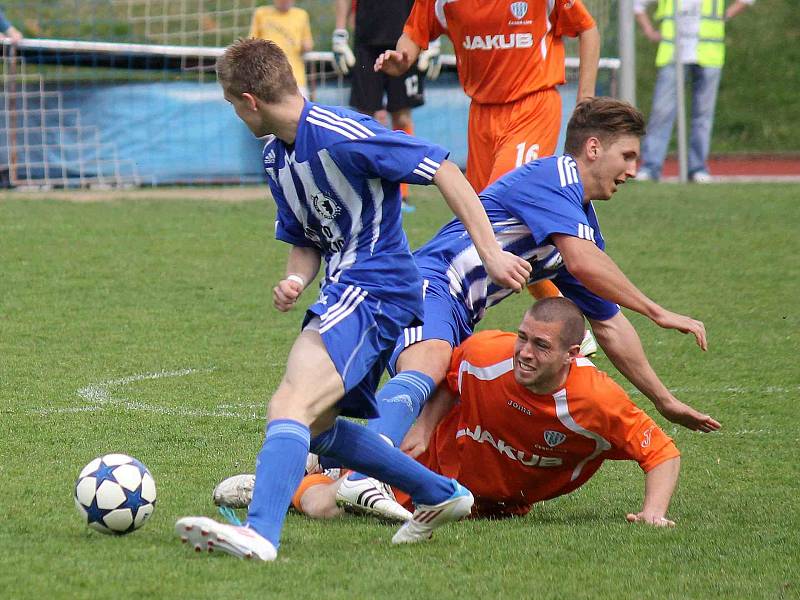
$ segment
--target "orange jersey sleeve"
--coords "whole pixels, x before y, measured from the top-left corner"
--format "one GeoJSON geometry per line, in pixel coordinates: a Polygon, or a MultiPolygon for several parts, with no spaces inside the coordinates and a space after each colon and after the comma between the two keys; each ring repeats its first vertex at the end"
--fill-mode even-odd
{"type": "Polygon", "coordinates": [[[435,6],[436,2],[432,0],[416,0],[406,21],[403,32],[420,48],[427,49],[430,41],[436,39],[446,33],[435,15],[435,6]]]}
{"type": "Polygon", "coordinates": [[[575,2],[563,1],[558,2],[554,11],[554,35],[557,37],[576,37],[581,33],[594,27],[596,24],[592,16],[580,0],[575,0],[575,2]]]}
{"type": "Polygon", "coordinates": [[[644,471],[648,472],[666,460],[679,456],[680,454],[672,439],[642,410],[632,402],[622,388],[603,372],[596,371],[593,387],[602,386],[604,390],[603,403],[603,410],[604,423],[598,425],[612,446],[605,458],[636,461],[644,471]]]}
{"type": "Polygon", "coordinates": [[[463,89],[475,102],[493,104],[512,102],[533,92],[564,83],[565,77],[563,36],[574,36],[594,26],[594,21],[580,0],[530,0],[526,2],[512,2],[492,0],[417,0],[403,31],[418,45],[426,49],[428,41],[446,33],[453,43],[459,76],[463,89]]]}

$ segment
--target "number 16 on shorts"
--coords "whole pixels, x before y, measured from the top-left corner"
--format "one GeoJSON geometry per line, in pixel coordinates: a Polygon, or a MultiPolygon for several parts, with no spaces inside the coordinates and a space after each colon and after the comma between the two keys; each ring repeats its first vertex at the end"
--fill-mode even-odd
{"type": "Polygon", "coordinates": [[[539,144],[532,144],[526,148],[526,143],[524,141],[516,145],[517,152],[516,157],[515,168],[537,159],[539,155],[539,144]]]}

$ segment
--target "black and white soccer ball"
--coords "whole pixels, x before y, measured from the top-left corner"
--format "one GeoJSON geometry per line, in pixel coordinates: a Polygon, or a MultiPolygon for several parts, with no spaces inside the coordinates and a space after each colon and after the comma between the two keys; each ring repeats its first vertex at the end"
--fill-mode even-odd
{"type": "Polygon", "coordinates": [[[89,527],[106,534],[126,534],[138,529],[148,520],[154,510],[156,499],[156,488],[154,479],[147,468],[139,461],[125,454],[107,454],[93,460],[82,469],[75,485],[74,498],[78,512],[89,527]]]}

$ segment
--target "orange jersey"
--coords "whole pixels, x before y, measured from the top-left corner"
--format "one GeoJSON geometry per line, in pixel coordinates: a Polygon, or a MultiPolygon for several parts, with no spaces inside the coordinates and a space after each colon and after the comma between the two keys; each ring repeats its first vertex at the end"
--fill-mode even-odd
{"type": "Polygon", "coordinates": [[[479,103],[504,103],[513,101],[533,92],[565,83],[565,75],[563,36],[574,37],[595,26],[594,20],[580,0],[533,0],[518,2],[487,0],[416,0],[403,32],[420,47],[427,48],[429,41],[446,34],[453,42],[460,81],[466,94],[479,103]]]}
{"type": "Polygon", "coordinates": [[[622,388],[585,358],[574,359],[564,387],[551,395],[537,395],[516,383],[513,372],[513,350],[516,334],[487,330],[474,335],[455,350],[447,378],[448,387],[462,399],[439,424],[431,439],[429,449],[419,460],[434,471],[457,479],[475,494],[476,506],[472,516],[526,514],[533,503],[571,492],[587,481],[606,459],[635,460],[645,472],[680,454],[673,442],[646,413],[633,404],[622,388]]]}

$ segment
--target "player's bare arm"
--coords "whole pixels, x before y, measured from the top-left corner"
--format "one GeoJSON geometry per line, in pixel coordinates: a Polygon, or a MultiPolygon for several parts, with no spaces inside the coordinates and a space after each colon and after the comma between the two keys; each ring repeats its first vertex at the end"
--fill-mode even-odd
{"type": "Polygon", "coordinates": [[[433,183],[438,187],[449,207],[464,225],[472,240],[490,278],[498,285],[517,291],[521,290],[526,284],[531,268],[529,263],[513,254],[502,250],[495,237],[493,229],[479,198],[457,166],[450,161],[444,160],[433,179],[433,183]]]}
{"type": "Polygon", "coordinates": [[[579,72],[577,102],[594,96],[599,62],[601,40],[599,32],[596,26],[588,30],[581,32],[578,37],[579,41],[579,72]]]}
{"type": "Polygon", "coordinates": [[[374,66],[375,71],[382,71],[391,76],[398,76],[404,74],[412,66],[419,56],[421,48],[410,38],[404,32],[398,40],[395,50],[387,50],[378,57],[374,66]]]}
{"type": "Polygon", "coordinates": [[[621,305],[647,317],[662,328],[678,330],[682,333],[691,333],[702,350],[707,350],[707,341],[705,327],[701,321],[669,311],[647,297],[631,282],[608,255],[601,250],[591,241],[564,234],[554,234],[552,238],[563,258],[568,271],[588,289],[602,298],[621,305]]]}
{"type": "Polygon", "coordinates": [[[402,441],[400,449],[415,458],[422,454],[428,448],[431,436],[441,420],[445,417],[456,403],[458,397],[443,383],[425,404],[419,416],[402,441]]]}
{"type": "Polygon", "coordinates": [[[645,496],[642,510],[636,514],[628,514],[626,518],[630,523],[642,523],[658,527],[674,527],[676,523],[666,518],[667,510],[677,483],[680,467],[680,457],[675,457],[660,464],[648,472],[645,477],[645,496]]]}
{"type": "Polygon", "coordinates": [[[273,288],[273,301],[275,308],[282,312],[286,312],[292,308],[307,285],[314,280],[320,267],[321,259],[320,253],[316,248],[293,246],[287,259],[286,276],[273,288]]]}
{"type": "Polygon", "coordinates": [[[679,424],[689,429],[704,432],[716,431],[721,427],[720,423],[708,415],[700,412],[677,399],[665,386],[649,363],[636,330],[623,313],[620,312],[608,320],[589,320],[592,330],[600,346],[617,369],[641,392],[648,398],[665,418],[674,423],[679,424]]]}

